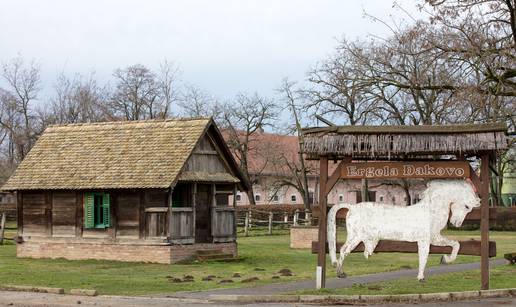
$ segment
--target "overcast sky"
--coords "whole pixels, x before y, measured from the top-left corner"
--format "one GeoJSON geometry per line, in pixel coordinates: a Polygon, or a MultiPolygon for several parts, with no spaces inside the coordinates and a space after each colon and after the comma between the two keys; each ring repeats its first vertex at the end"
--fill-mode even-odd
{"type": "MultiPolygon", "coordinates": [[[[108,82],[114,69],[138,63],[154,68],[164,59],[177,63],[182,71],[181,79],[185,82],[196,85],[223,99],[229,98],[240,92],[255,92],[271,96],[283,77],[301,81],[310,67],[330,53],[335,46],[338,38],[365,38],[370,34],[384,36],[388,31],[382,24],[373,22],[363,16],[364,11],[380,18],[387,20],[393,16],[397,18],[407,18],[405,14],[393,7],[393,1],[389,0],[202,0],[135,1],[125,0],[50,1],[0,0],[0,63],[20,54],[26,59],[35,59],[41,66],[45,96],[50,94],[58,72],[88,74],[94,70],[101,83],[108,82]]],[[[417,15],[414,1],[396,1],[413,14],[417,15]]]]}

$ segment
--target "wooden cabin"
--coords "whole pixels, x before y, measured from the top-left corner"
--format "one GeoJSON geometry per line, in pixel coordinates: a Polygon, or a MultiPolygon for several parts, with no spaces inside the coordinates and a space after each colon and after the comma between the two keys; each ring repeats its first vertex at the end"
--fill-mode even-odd
{"type": "Polygon", "coordinates": [[[84,259],[99,259],[169,263],[195,258],[200,252],[236,256],[237,252],[234,196],[237,190],[246,190],[238,167],[214,122],[210,119],[187,119],[179,120],[116,122],[54,126],[47,128],[38,141],[1,190],[17,192],[18,228],[17,257],[84,259]]]}

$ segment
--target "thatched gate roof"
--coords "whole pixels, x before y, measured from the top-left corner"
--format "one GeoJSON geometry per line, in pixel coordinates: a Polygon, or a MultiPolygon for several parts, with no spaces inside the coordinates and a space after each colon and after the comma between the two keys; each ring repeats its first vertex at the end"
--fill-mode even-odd
{"type": "Polygon", "coordinates": [[[327,156],[331,158],[337,158],[346,156],[383,159],[387,158],[441,154],[475,154],[480,152],[504,150],[507,146],[506,136],[507,128],[505,124],[493,123],[490,124],[452,125],[434,126],[340,126],[303,129],[304,139],[303,149],[310,159],[317,159],[321,156],[327,156]]]}

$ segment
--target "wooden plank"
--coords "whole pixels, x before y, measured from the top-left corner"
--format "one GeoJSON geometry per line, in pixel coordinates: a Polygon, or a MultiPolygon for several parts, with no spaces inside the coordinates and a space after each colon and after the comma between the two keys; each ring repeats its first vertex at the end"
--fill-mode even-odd
{"type": "Polygon", "coordinates": [[[121,193],[117,193],[114,197],[114,205],[116,208],[116,237],[125,237],[138,238],[140,234],[139,230],[140,220],[140,191],[124,191],[121,193]]]}
{"type": "MultiPolygon", "coordinates": [[[[318,220],[319,225],[318,236],[318,242],[327,242],[327,220],[326,222],[327,214],[327,192],[328,170],[328,159],[325,155],[320,158],[320,178],[319,201],[319,208],[321,209],[321,213],[318,220]]],[[[321,245],[318,251],[318,267],[321,267],[320,286],[321,288],[325,288],[326,264],[326,257],[325,246],[321,245]]]]}
{"type": "Polygon", "coordinates": [[[117,193],[113,191],[112,190],[110,194],[109,192],[110,198],[110,211],[111,227],[108,228],[108,233],[114,241],[115,238],[116,240],[118,221],[118,208],[117,203],[118,199],[117,197],[117,193]]]}
{"type": "Polygon", "coordinates": [[[168,212],[168,207],[147,207],[149,208],[145,208],[145,212],[149,213],[150,212],[155,213],[162,212],[160,213],[168,212]]]}
{"type": "Polygon", "coordinates": [[[83,233],[83,196],[82,192],[75,192],[76,210],[75,236],[77,237],[82,237],[83,233]]]}
{"type": "Polygon", "coordinates": [[[22,236],[23,234],[23,221],[24,223],[23,216],[23,197],[22,192],[19,191],[15,194],[17,194],[17,232],[19,236],[22,236]]]}
{"type": "MultiPolygon", "coordinates": [[[[418,253],[417,242],[394,241],[388,240],[381,240],[375,249],[375,253],[380,252],[418,253]]],[[[481,241],[475,240],[470,240],[466,241],[459,241],[460,245],[459,254],[464,255],[469,255],[480,256],[480,251],[481,241]]],[[[431,245],[430,250],[430,254],[451,254],[452,248],[448,246],[439,246],[431,245]]],[[[496,242],[490,240],[488,252],[489,257],[496,257],[496,242]]],[[[319,253],[320,247],[317,241],[312,241],[312,253],[319,253]]],[[[364,252],[364,244],[360,243],[352,252],[364,252]]],[[[344,242],[337,242],[337,250],[340,250],[344,242]]],[[[326,252],[328,252],[328,247],[326,243],[326,252]]]]}
{"type": "Polygon", "coordinates": [[[485,290],[489,289],[489,197],[490,175],[489,167],[490,161],[490,156],[484,153],[481,157],[481,165],[480,180],[481,184],[479,192],[481,199],[481,220],[480,224],[481,236],[481,245],[480,249],[481,253],[481,290],[485,290]]]}
{"type": "Polygon", "coordinates": [[[194,208],[190,207],[173,207],[169,209],[172,211],[170,212],[190,212],[194,211],[194,208]]]}
{"type": "Polygon", "coordinates": [[[143,190],[141,190],[139,194],[140,194],[139,201],[139,238],[141,239],[145,238],[145,194],[143,190]]]}
{"type": "Polygon", "coordinates": [[[354,163],[345,163],[340,167],[341,171],[340,178],[347,179],[362,179],[366,178],[375,179],[390,179],[413,178],[470,178],[470,166],[468,162],[462,161],[429,161],[427,162],[376,162],[354,163]]]}
{"type": "MultiPolygon", "coordinates": [[[[467,216],[466,214],[465,220],[470,221],[480,221],[481,217],[481,210],[482,209],[478,208],[477,209],[473,209],[467,216]]],[[[344,209],[340,209],[337,213],[337,218],[339,219],[343,219],[346,217],[348,210],[347,208],[342,208],[344,209]]],[[[489,216],[491,220],[495,220],[497,215],[497,208],[492,207],[490,208],[489,209],[489,216]]],[[[318,217],[319,215],[319,208],[318,206],[314,206],[313,208],[312,206],[312,211],[313,217],[318,217]]]]}
{"type": "Polygon", "coordinates": [[[47,226],[46,224],[47,232],[47,236],[52,237],[52,233],[53,229],[52,224],[53,224],[52,215],[53,204],[52,203],[52,194],[54,194],[50,191],[45,191],[44,195],[45,199],[45,214],[47,218],[47,226]]]}

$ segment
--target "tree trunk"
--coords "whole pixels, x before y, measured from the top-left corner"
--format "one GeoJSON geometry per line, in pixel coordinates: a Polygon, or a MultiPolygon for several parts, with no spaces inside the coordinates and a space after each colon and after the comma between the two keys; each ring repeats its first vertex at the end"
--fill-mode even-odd
{"type": "Polygon", "coordinates": [[[249,202],[250,205],[256,205],[256,204],[254,196],[254,189],[252,184],[250,182],[249,185],[249,190],[246,192],[249,202]]]}
{"type": "Polygon", "coordinates": [[[403,188],[404,188],[404,190],[406,198],[406,206],[410,206],[412,202],[411,200],[410,189],[409,191],[409,186],[405,184],[403,188]]]}
{"type": "Polygon", "coordinates": [[[368,184],[367,179],[361,179],[361,198],[363,202],[365,202],[369,201],[368,184]]]}

